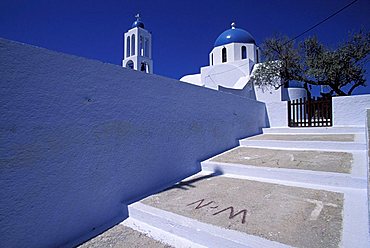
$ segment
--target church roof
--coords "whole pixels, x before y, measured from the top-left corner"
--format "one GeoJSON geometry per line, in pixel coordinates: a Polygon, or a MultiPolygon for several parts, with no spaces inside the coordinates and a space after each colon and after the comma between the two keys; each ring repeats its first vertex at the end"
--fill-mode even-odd
{"type": "Polygon", "coordinates": [[[255,40],[254,39],[250,33],[242,29],[238,28],[235,27],[235,23],[230,24],[233,27],[223,32],[216,40],[214,44],[214,48],[215,47],[231,43],[251,43],[256,44],[255,40]]]}

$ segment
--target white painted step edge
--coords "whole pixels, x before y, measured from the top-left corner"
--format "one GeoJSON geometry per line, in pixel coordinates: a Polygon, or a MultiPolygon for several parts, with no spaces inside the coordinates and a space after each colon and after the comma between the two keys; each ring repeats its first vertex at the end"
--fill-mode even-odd
{"type": "Polygon", "coordinates": [[[331,187],[338,188],[338,192],[342,190],[339,188],[367,189],[367,181],[366,177],[354,177],[349,174],[317,171],[301,170],[280,168],[260,167],[239,164],[204,161],[201,162],[202,170],[211,172],[217,170],[221,170],[223,173],[241,176],[245,176],[256,180],[263,179],[274,180],[279,181],[276,183],[287,182],[292,182],[305,184],[309,187],[317,188],[315,186],[331,187]]]}
{"type": "MultiPolygon", "coordinates": [[[[322,136],[333,135],[354,135],[354,141],[349,141],[344,142],[344,140],[343,143],[358,143],[365,144],[366,142],[366,134],[365,132],[363,133],[354,133],[350,134],[340,133],[324,133],[326,134],[320,133],[275,133],[271,133],[265,134],[265,133],[253,136],[247,138],[245,139],[250,139],[256,137],[262,137],[265,135],[269,135],[273,136],[277,135],[282,136],[280,135],[287,136],[298,136],[302,135],[303,136],[318,135],[322,136]]],[[[278,140],[281,141],[299,141],[297,140],[278,140]]],[[[325,141],[328,142],[341,142],[343,141],[325,141]]],[[[268,140],[275,140],[273,139],[265,139],[268,140]]],[[[259,140],[257,139],[251,139],[254,140],[259,140]]],[[[300,141],[303,142],[307,142],[305,141],[300,141]]],[[[313,142],[311,141],[306,141],[309,142],[313,142]]],[[[320,141],[315,141],[318,142],[322,142],[320,141]]],[[[279,141],[277,140],[276,140],[274,141],[279,141]]]]}
{"type": "Polygon", "coordinates": [[[307,127],[297,128],[281,127],[263,128],[263,133],[274,133],[278,134],[287,133],[305,133],[310,134],[308,133],[314,134],[312,133],[319,134],[328,134],[335,133],[339,134],[348,133],[348,134],[355,133],[364,133],[365,131],[366,130],[364,126],[338,126],[336,127],[315,127],[309,128],[307,127]]]}
{"type": "Polygon", "coordinates": [[[287,248],[292,246],[290,246],[283,244],[240,232],[223,228],[208,224],[186,217],[156,208],[137,202],[129,206],[129,221],[123,222],[123,224],[142,232],[146,233],[154,238],[157,237],[161,237],[161,241],[177,247],[186,247],[186,243],[191,247],[202,247],[243,248],[247,247],[254,248],[287,248]],[[162,234],[158,234],[158,232],[162,232],[162,234]],[[165,240],[167,236],[169,239],[165,240]]]}
{"type": "Polygon", "coordinates": [[[240,146],[260,147],[273,148],[291,148],[296,149],[298,148],[306,150],[318,150],[339,151],[366,150],[366,143],[344,142],[317,141],[301,141],[267,140],[253,140],[243,139],[239,141],[240,146]]]}
{"type": "Polygon", "coordinates": [[[191,241],[175,235],[175,234],[166,231],[158,228],[147,223],[142,221],[140,221],[130,216],[129,218],[128,218],[119,224],[129,227],[139,232],[143,233],[147,236],[162,243],[178,248],[190,248],[188,247],[197,248],[206,248],[206,246],[200,245],[195,243],[191,241]]]}

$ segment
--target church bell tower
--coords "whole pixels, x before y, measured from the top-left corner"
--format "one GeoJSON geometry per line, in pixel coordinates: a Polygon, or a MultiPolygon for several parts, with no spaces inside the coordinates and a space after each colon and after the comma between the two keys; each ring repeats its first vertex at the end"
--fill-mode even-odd
{"type": "Polygon", "coordinates": [[[151,33],[144,28],[144,23],[140,20],[140,16],[138,13],[136,16],[136,21],[132,25],[131,29],[127,31],[124,35],[124,58],[122,62],[122,66],[128,68],[152,74],[153,72],[152,49],[152,42],[151,33]]]}

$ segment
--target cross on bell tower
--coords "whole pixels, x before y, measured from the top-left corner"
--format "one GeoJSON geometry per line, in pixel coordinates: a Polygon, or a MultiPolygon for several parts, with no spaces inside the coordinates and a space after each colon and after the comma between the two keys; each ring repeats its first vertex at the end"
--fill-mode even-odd
{"type": "Polygon", "coordinates": [[[144,23],[141,21],[140,14],[135,15],[136,21],[132,25],[131,29],[127,31],[124,35],[124,58],[122,62],[122,66],[128,68],[152,74],[153,72],[152,49],[152,44],[151,33],[144,28],[144,23]]]}

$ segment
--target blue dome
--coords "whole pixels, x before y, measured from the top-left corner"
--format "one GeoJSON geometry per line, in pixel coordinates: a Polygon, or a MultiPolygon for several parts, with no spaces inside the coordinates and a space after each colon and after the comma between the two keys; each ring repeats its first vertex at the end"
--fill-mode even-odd
{"type": "Polygon", "coordinates": [[[235,28],[235,24],[233,22],[232,27],[232,28],[225,31],[217,38],[214,44],[214,48],[215,47],[231,43],[251,43],[256,44],[256,43],[254,39],[249,32],[239,28],[235,28]]]}
{"type": "Polygon", "coordinates": [[[138,27],[143,28],[144,28],[144,23],[142,21],[138,20],[137,20],[132,24],[132,28],[138,27]]]}

